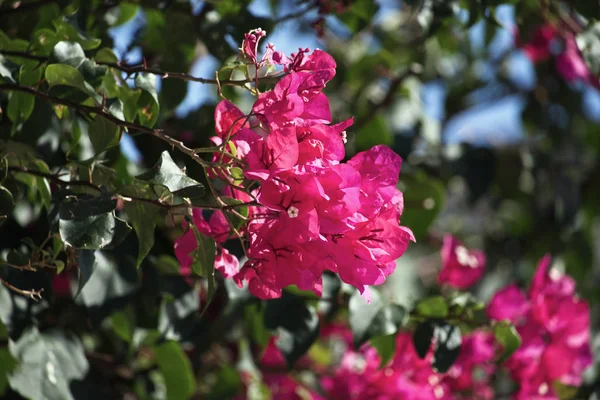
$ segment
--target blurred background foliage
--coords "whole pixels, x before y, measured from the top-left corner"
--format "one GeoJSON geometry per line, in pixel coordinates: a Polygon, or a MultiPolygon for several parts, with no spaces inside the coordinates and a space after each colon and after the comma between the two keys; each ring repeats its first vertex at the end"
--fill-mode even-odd
{"type": "MultiPolygon", "coordinates": [[[[326,49],[337,61],[337,76],[326,88],[335,122],[354,116],[355,122],[348,132],[348,156],[383,142],[404,158],[400,183],[406,199],[402,223],[413,230],[418,241],[398,263],[398,270],[380,290],[388,300],[410,307],[417,298],[438,292],[435,282],[442,234],[451,231],[472,247],[484,249],[488,257],[488,272],[475,290],[479,298],[487,301],[496,289],[513,280],[526,286],[541,255],[551,251],[558,266],[577,279],[579,294],[591,302],[593,331],[597,333],[600,298],[600,186],[600,92],[590,84],[564,81],[550,60],[533,64],[514,43],[524,43],[537,25],[570,17],[582,30],[600,16],[598,1],[512,0],[301,0],[123,1],[101,0],[0,0],[0,153],[4,158],[2,167],[0,248],[5,262],[23,266],[48,243],[55,247],[54,267],[80,265],[62,272],[69,278],[62,291],[53,274],[0,267],[1,276],[17,288],[44,288],[42,301],[22,297],[0,284],[0,392],[9,398],[149,398],[226,398],[242,386],[233,361],[243,349],[231,345],[246,333],[256,344],[266,344],[261,306],[230,282],[219,281],[214,301],[202,314],[204,287],[179,276],[172,249],[174,239],[181,233],[180,224],[151,206],[138,211],[155,231],[152,245],[139,270],[135,268],[142,241],[135,235],[127,235],[117,250],[87,250],[63,254],[59,243],[45,242],[57,212],[51,205],[57,182],[15,170],[26,167],[45,174],[66,167],[85,178],[85,170],[93,164],[94,183],[121,188],[156,162],[170,145],[150,135],[121,132],[117,127],[93,123],[80,113],[24,92],[12,91],[10,85],[37,87],[48,84],[51,96],[78,102],[98,100],[127,120],[172,131],[191,148],[206,146],[214,131],[213,110],[220,96],[217,86],[157,75],[129,74],[101,64],[117,63],[211,79],[228,79],[244,33],[259,26],[268,33],[267,40],[288,54],[305,47],[326,49]],[[16,364],[6,347],[9,338],[31,366],[8,385],[6,376],[16,364]],[[51,353],[64,368],[52,375],[56,384],[33,389],[26,382],[46,378],[45,361],[51,353]],[[61,70],[53,83],[48,64],[70,65],[69,71],[61,70]]],[[[222,86],[222,94],[248,111],[253,99],[242,87],[222,86]]],[[[200,166],[174,151],[172,157],[195,181],[204,182],[200,166]]],[[[594,367],[581,394],[585,399],[597,389],[594,367]]],[[[597,45],[590,53],[589,66],[600,62],[597,45]]]]}

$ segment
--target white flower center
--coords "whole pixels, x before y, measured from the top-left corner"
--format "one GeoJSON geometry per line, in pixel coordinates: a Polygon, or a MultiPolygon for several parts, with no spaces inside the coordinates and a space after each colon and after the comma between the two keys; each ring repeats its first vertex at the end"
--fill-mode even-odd
{"type": "Polygon", "coordinates": [[[459,263],[464,266],[468,266],[472,268],[477,268],[478,264],[476,256],[469,254],[468,250],[463,246],[457,246],[455,250],[455,253],[459,263]]]}
{"type": "Polygon", "coordinates": [[[341,133],[341,137],[342,139],[344,144],[348,143],[347,142],[347,133],[348,132],[344,131],[341,133]]]}
{"type": "Polygon", "coordinates": [[[291,206],[287,209],[287,213],[290,218],[297,218],[299,214],[299,212],[298,208],[294,207],[295,206],[291,206]]]}
{"type": "Polygon", "coordinates": [[[548,393],[549,387],[548,389],[548,384],[544,382],[539,387],[538,392],[540,395],[544,395],[548,393]]]}

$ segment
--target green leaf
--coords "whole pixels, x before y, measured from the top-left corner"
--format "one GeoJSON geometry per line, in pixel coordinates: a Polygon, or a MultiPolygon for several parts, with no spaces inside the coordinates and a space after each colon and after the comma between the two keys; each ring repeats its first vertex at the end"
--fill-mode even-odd
{"type": "Polygon", "coordinates": [[[88,131],[90,140],[97,155],[100,153],[111,147],[118,145],[120,140],[121,134],[120,136],[121,131],[119,127],[113,122],[105,118],[98,116],[96,116],[93,122],[89,125],[89,129],[88,131]]]}
{"type": "Polygon", "coordinates": [[[428,298],[422,300],[417,304],[416,309],[417,313],[421,316],[429,318],[445,318],[448,314],[448,307],[445,299],[441,296],[436,296],[428,298]]]}
{"type": "Polygon", "coordinates": [[[10,120],[14,123],[18,123],[25,122],[29,117],[33,111],[35,103],[35,98],[31,95],[26,93],[18,92],[12,92],[8,105],[7,110],[7,115],[10,120]]]}
{"type": "Polygon", "coordinates": [[[75,68],[69,65],[63,64],[51,64],[46,68],[45,77],[48,83],[51,87],[60,85],[74,87],[93,98],[99,103],[101,99],[92,86],[86,82],[82,74],[75,68]]]}
{"type": "Polygon", "coordinates": [[[267,301],[264,313],[264,317],[265,327],[270,330],[276,330],[276,345],[283,355],[289,367],[299,358],[304,355],[319,336],[319,318],[314,308],[303,298],[295,296],[284,291],[281,298],[267,301]]]}
{"type": "Polygon", "coordinates": [[[163,151],[160,160],[155,164],[151,170],[137,177],[137,179],[166,187],[174,194],[182,197],[197,198],[204,195],[204,186],[200,183],[189,177],[177,166],[167,151],[163,151]]]}
{"type": "Polygon", "coordinates": [[[94,56],[95,61],[100,62],[115,63],[119,61],[118,58],[113,51],[109,48],[102,48],[96,53],[95,58],[94,56]]]}
{"type": "Polygon", "coordinates": [[[164,378],[167,391],[167,400],[183,400],[188,399],[195,393],[195,378],[190,361],[182,350],[180,345],[173,341],[169,341],[155,347],[154,350],[156,357],[158,367],[164,378]]]}
{"type": "Polygon", "coordinates": [[[14,369],[17,365],[17,361],[13,358],[9,351],[7,347],[0,347],[0,396],[4,395],[8,387],[9,380],[9,376],[14,369]]]}
{"type": "Polygon", "coordinates": [[[396,334],[390,334],[392,335],[380,336],[370,339],[370,344],[375,348],[381,359],[380,368],[384,367],[391,361],[395,354],[396,348],[396,334]]]}
{"type": "Polygon", "coordinates": [[[193,261],[191,268],[193,272],[199,276],[206,278],[208,282],[208,302],[209,304],[216,290],[214,261],[216,253],[216,245],[215,240],[199,232],[196,226],[191,225],[196,241],[197,247],[190,255],[193,261]]]}
{"type": "Polygon", "coordinates": [[[376,145],[383,144],[390,146],[393,142],[393,137],[387,122],[384,116],[379,114],[371,120],[370,120],[368,124],[361,128],[359,130],[356,134],[356,144],[357,150],[366,150],[376,145]]]}
{"type": "MultiPolygon", "coordinates": [[[[20,92],[12,92],[10,100],[7,109],[7,115],[10,120],[15,123],[22,123],[28,120],[33,111],[35,103],[35,97],[29,94],[20,92]]],[[[27,64],[20,67],[19,78],[19,84],[26,86],[31,86],[40,81],[43,70],[40,66],[32,67],[27,64]]]]}
{"type": "Polygon", "coordinates": [[[371,288],[371,302],[367,303],[357,290],[351,297],[349,304],[349,319],[350,325],[353,335],[354,347],[357,349],[365,343],[373,338],[395,334],[403,324],[405,313],[404,308],[396,304],[384,304],[378,292],[371,288]]]}
{"type": "Polygon", "coordinates": [[[218,400],[234,398],[239,394],[243,386],[240,373],[234,368],[228,365],[223,365],[217,373],[217,380],[206,397],[207,400],[218,400]]]}
{"type": "Polygon", "coordinates": [[[259,303],[252,303],[245,306],[244,311],[244,316],[246,329],[251,339],[257,344],[262,347],[266,346],[269,340],[270,336],[269,332],[266,329],[264,323],[264,317],[259,303]]]}
{"type": "Polygon", "coordinates": [[[118,16],[116,20],[112,26],[119,26],[129,21],[134,18],[137,13],[139,9],[139,6],[131,3],[120,3],[118,9],[118,16]]]}
{"type": "Polygon", "coordinates": [[[73,381],[82,380],[87,374],[89,367],[82,344],[76,337],[68,336],[57,330],[41,333],[34,326],[27,331],[15,342],[9,342],[9,347],[12,354],[19,362],[18,368],[9,376],[10,386],[24,397],[34,399],[54,399],[75,400],[70,390],[70,386],[73,381]]]}
{"type": "Polygon", "coordinates": [[[91,38],[87,38],[78,32],[73,25],[66,21],[62,20],[54,20],[53,24],[56,30],[56,36],[58,40],[71,41],[77,42],[81,45],[84,50],[91,50],[97,48],[101,43],[100,39],[91,38]]]}
{"type": "Polygon", "coordinates": [[[129,312],[125,310],[121,310],[111,315],[111,324],[114,331],[119,337],[127,342],[131,342],[133,338],[133,334],[135,326],[133,320],[135,316],[133,312],[129,312]]]}
{"type": "Polygon", "coordinates": [[[136,261],[136,267],[139,267],[154,245],[154,233],[156,226],[157,218],[160,214],[160,210],[158,207],[138,201],[134,201],[132,202],[125,202],[124,209],[126,211],[129,221],[136,233],[138,240],[138,253],[136,261]]]}
{"type": "Polygon", "coordinates": [[[59,230],[62,240],[67,244],[75,248],[94,250],[113,247],[119,244],[132,229],[126,222],[116,217],[113,211],[116,206],[116,200],[107,195],[96,197],[82,197],[69,196],[60,204],[59,213],[59,230]]]}
{"type": "Polygon", "coordinates": [[[424,359],[428,353],[431,347],[432,340],[434,335],[435,327],[434,323],[430,321],[424,321],[418,325],[413,334],[412,338],[414,347],[418,355],[422,359],[424,359]]]}
{"type": "Polygon", "coordinates": [[[405,206],[401,218],[402,225],[409,227],[418,241],[426,236],[429,228],[443,208],[445,197],[445,187],[440,181],[430,176],[423,174],[417,174],[414,176],[403,175],[398,186],[403,193],[405,206]]]}
{"type": "Polygon", "coordinates": [[[437,324],[434,333],[435,342],[434,353],[434,358],[432,364],[433,368],[438,372],[442,373],[446,373],[459,356],[462,340],[460,329],[456,326],[448,324],[437,324]]]}
{"type": "Polygon", "coordinates": [[[135,80],[136,87],[143,90],[143,91],[138,101],[138,117],[142,125],[149,127],[153,127],[158,118],[159,112],[159,102],[156,87],[156,75],[152,74],[138,74],[135,80]]]}
{"type": "Polygon", "coordinates": [[[552,385],[554,393],[557,395],[559,400],[572,400],[576,399],[580,388],[574,386],[570,386],[563,384],[558,381],[554,381],[552,385]]]}
{"type": "Polygon", "coordinates": [[[503,352],[499,362],[503,362],[510,358],[515,351],[520,347],[521,343],[521,338],[519,334],[514,326],[508,322],[500,322],[494,325],[493,329],[496,340],[501,344],[503,348],[503,352]]]}

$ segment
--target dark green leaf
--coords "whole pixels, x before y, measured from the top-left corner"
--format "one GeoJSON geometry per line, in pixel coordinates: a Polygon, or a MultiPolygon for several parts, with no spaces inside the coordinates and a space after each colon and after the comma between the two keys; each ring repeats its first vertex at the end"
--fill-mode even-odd
{"type": "Polygon", "coordinates": [[[95,264],[95,252],[91,250],[78,250],[76,258],[77,262],[78,284],[78,288],[75,296],[76,298],[87,283],[91,277],[94,270],[95,264]]]}
{"type": "Polygon", "coordinates": [[[14,370],[17,365],[16,361],[9,352],[8,348],[4,347],[0,347],[0,396],[3,396],[8,388],[9,378],[10,373],[14,370]]]}
{"type": "Polygon", "coordinates": [[[92,198],[69,196],[61,203],[59,210],[59,231],[64,242],[72,247],[93,250],[113,247],[119,244],[132,229],[126,222],[116,217],[113,211],[116,206],[116,201],[108,196],[101,196],[92,198]]]}
{"type": "Polygon", "coordinates": [[[377,337],[395,334],[403,324],[405,313],[404,308],[396,304],[390,304],[384,305],[378,292],[371,288],[372,296],[369,304],[356,291],[350,299],[349,307],[350,317],[350,326],[353,332],[354,346],[357,349],[367,341],[377,337]]]}
{"type": "Polygon", "coordinates": [[[109,120],[99,116],[96,117],[89,127],[89,137],[96,152],[98,154],[113,146],[119,145],[120,135],[120,129],[116,124],[109,120]]]}
{"type": "Polygon", "coordinates": [[[264,313],[265,328],[272,330],[276,330],[276,345],[285,358],[289,367],[299,358],[305,354],[318,337],[319,333],[319,319],[317,314],[313,307],[309,305],[305,299],[285,292],[284,291],[281,298],[267,301],[264,313]]]}
{"type": "Polygon", "coordinates": [[[354,346],[356,350],[371,338],[369,332],[372,323],[376,316],[383,307],[383,303],[379,292],[371,288],[371,301],[367,304],[367,300],[362,297],[358,291],[355,291],[351,297],[349,303],[349,321],[353,336],[354,346]]]}
{"type": "Polygon", "coordinates": [[[435,325],[430,321],[424,321],[418,325],[414,332],[412,337],[414,346],[417,353],[420,358],[423,359],[425,358],[430,349],[434,334],[435,329],[435,325]]]}
{"type": "Polygon", "coordinates": [[[68,336],[58,331],[52,331],[41,333],[34,327],[22,335],[17,342],[10,342],[9,347],[12,354],[19,362],[18,368],[9,377],[10,386],[24,397],[35,399],[54,399],[75,400],[69,387],[74,380],[83,380],[89,368],[82,343],[76,338],[68,336]]]}
{"type": "Polygon", "coordinates": [[[188,399],[194,394],[195,388],[195,379],[191,364],[179,344],[173,341],[169,341],[155,347],[154,349],[159,370],[163,375],[167,391],[167,400],[183,400],[188,399]]]}
{"type": "Polygon", "coordinates": [[[167,187],[173,194],[184,197],[197,198],[204,195],[204,186],[200,183],[189,177],[177,166],[167,151],[164,151],[161,155],[161,159],[155,164],[151,170],[137,177],[138,179],[167,187]]]}
{"type": "Polygon", "coordinates": [[[191,228],[193,230],[197,245],[197,247],[190,255],[193,261],[191,268],[194,273],[207,279],[208,283],[208,302],[211,301],[216,289],[215,282],[215,272],[214,263],[216,252],[216,244],[213,238],[207,236],[199,232],[196,226],[192,225],[191,228]]]}
{"type": "Polygon", "coordinates": [[[139,267],[154,245],[154,233],[158,216],[160,215],[160,209],[155,206],[136,201],[131,202],[126,202],[124,208],[127,213],[129,221],[136,233],[138,240],[138,254],[136,264],[137,267],[139,267]]]}
{"type": "Polygon", "coordinates": [[[500,358],[500,362],[503,362],[510,358],[515,351],[520,347],[521,343],[521,338],[515,327],[511,324],[507,322],[501,322],[494,325],[493,329],[496,340],[502,345],[503,349],[503,353],[500,358]]]}
{"type": "Polygon", "coordinates": [[[429,318],[445,318],[448,314],[448,307],[445,299],[441,296],[436,296],[428,298],[422,300],[417,304],[416,309],[417,313],[421,316],[429,318]]]}
{"type": "Polygon", "coordinates": [[[444,373],[449,369],[459,356],[461,347],[462,339],[460,329],[456,326],[448,324],[437,324],[435,328],[434,335],[435,340],[434,355],[432,366],[437,372],[444,373]]]}

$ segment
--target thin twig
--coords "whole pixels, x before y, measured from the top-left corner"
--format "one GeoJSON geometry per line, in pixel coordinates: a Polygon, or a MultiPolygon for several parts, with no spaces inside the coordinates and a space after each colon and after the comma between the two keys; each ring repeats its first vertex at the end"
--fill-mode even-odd
{"type": "Polygon", "coordinates": [[[167,143],[187,155],[199,164],[205,167],[212,167],[212,164],[204,160],[197,154],[195,150],[188,147],[182,142],[175,139],[167,134],[166,130],[152,128],[119,119],[105,110],[106,109],[100,107],[83,105],[73,101],[49,95],[34,88],[29,86],[25,86],[14,84],[0,84],[0,91],[17,91],[32,94],[51,103],[64,105],[86,114],[94,114],[102,117],[114,123],[121,128],[125,128],[129,131],[136,131],[154,136],[167,143]]]}
{"type": "Polygon", "coordinates": [[[14,292],[28,297],[37,302],[38,301],[42,299],[41,293],[45,290],[42,288],[38,290],[30,289],[32,290],[25,290],[18,288],[11,284],[7,281],[2,278],[0,278],[0,283],[1,283],[10,290],[14,292]]]}
{"type": "Polygon", "coordinates": [[[88,187],[102,193],[102,189],[96,185],[90,182],[81,180],[65,181],[59,178],[55,175],[46,173],[39,171],[33,170],[23,167],[13,166],[8,167],[8,171],[19,173],[23,173],[36,176],[42,177],[48,179],[54,183],[58,185],[65,186],[83,186],[88,187]]]}
{"type": "Polygon", "coordinates": [[[10,15],[8,14],[20,12],[39,7],[54,2],[54,0],[39,0],[36,2],[23,3],[22,1],[17,1],[12,4],[5,7],[0,8],[0,17],[10,15]]]}
{"type": "MultiPolygon", "coordinates": [[[[94,60],[96,64],[105,66],[116,69],[130,75],[142,73],[151,74],[159,76],[163,79],[176,79],[193,82],[197,82],[205,84],[212,84],[222,86],[245,86],[249,83],[254,83],[254,79],[244,79],[236,80],[230,79],[222,80],[197,77],[187,73],[177,72],[167,72],[154,68],[149,68],[146,64],[130,65],[119,62],[114,63],[94,60]]],[[[0,54],[7,56],[16,57],[44,62],[50,61],[48,57],[19,51],[7,50],[0,50],[0,54]]],[[[260,82],[265,83],[276,83],[285,73],[278,73],[276,74],[260,78],[260,82]]]]}

